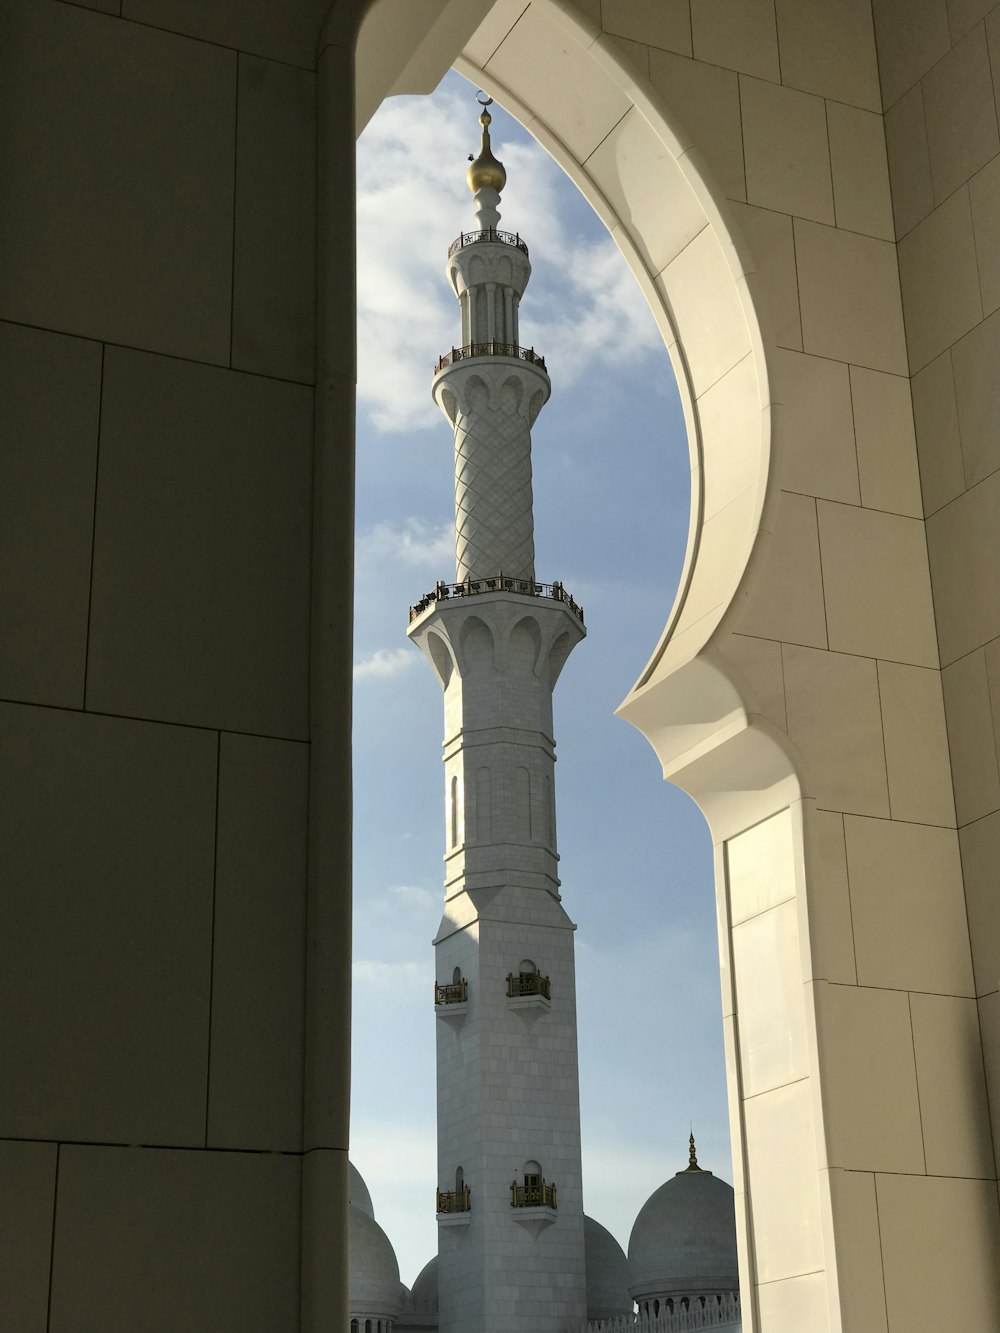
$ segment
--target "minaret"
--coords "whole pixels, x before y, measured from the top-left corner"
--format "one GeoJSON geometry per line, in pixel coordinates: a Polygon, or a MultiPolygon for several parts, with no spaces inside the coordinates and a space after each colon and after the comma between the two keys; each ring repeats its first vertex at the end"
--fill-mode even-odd
{"type": "Polygon", "coordinates": [[[507,176],[490,149],[488,100],[482,107],[482,149],[467,171],[476,209],[476,228],[451,244],[445,272],[461,308],[461,344],[440,358],[434,373],[433,396],[455,429],[456,582],[440,583],[411,610],[410,637],[427,655],[443,687],[445,703],[445,906],[435,944],[438,1110],[439,1333],[559,1333],[586,1317],[573,930],[560,899],[555,821],[552,691],[570,651],[585,635],[581,609],[560,585],[535,582],[529,430],[551,391],[544,360],[518,343],[518,307],[531,273],[527,247],[518,235],[498,230],[500,194],[507,176]]]}

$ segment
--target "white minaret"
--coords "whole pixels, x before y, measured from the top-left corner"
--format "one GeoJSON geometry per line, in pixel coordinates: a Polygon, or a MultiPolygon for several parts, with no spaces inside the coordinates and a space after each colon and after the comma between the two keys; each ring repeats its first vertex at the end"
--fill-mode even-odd
{"type": "Polygon", "coordinates": [[[445,908],[435,943],[438,1105],[439,1333],[559,1333],[586,1318],[573,926],[560,901],[556,844],[552,691],[563,664],[585,633],[581,610],[559,585],[535,582],[529,429],[551,390],[543,359],[518,345],[518,307],[530,275],[527,247],[518,235],[496,230],[505,172],[490,150],[488,101],[482,112],[482,150],[467,172],[475,198],[477,229],[458,238],[448,251],[447,276],[461,306],[462,342],[437,362],[432,393],[455,431],[456,583],[441,583],[411,610],[410,637],[427,655],[443,687],[445,700],[445,908]]]}

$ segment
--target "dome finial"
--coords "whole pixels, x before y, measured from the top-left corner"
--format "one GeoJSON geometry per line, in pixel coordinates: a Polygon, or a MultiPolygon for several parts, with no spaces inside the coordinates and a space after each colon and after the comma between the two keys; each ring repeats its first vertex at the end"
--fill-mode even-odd
{"type": "Polygon", "coordinates": [[[477,194],[484,189],[490,189],[500,193],[506,184],[506,174],[503,165],[492,155],[489,130],[492,118],[487,108],[494,100],[490,97],[484,97],[481,89],[477,94],[477,100],[482,109],[479,121],[482,127],[482,142],[479,156],[474,159],[470,156],[470,165],[467,172],[467,179],[470,190],[477,194]]]}
{"type": "Polygon", "coordinates": [[[699,1167],[696,1153],[695,1140],[692,1127],[689,1137],[689,1164],[685,1172],[701,1172],[702,1169],[699,1167]]]}

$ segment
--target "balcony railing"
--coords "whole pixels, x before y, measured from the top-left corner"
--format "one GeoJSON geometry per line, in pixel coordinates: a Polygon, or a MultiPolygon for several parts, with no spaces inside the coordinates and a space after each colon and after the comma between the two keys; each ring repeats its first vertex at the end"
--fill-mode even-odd
{"type": "Polygon", "coordinates": [[[546,370],[545,359],[532,348],[523,348],[516,344],[493,341],[471,343],[462,347],[453,347],[449,352],[442,355],[435,364],[434,373],[437,374],[445,368],[464,359],[479,357],[503,357],[524,360],[537,366],[542,370],[546,370]]]}
{"type": "Polygon", "coordinates": [[[566,592],[562,583],[543,584],[530,580],[507,577],[501,572],[497,576],[483,579],[468,579],[459,583],[438,582],[434,590],[424,595],[409,611],[409,618],[411,622],[435,602],[485,593],[503,591],[526,596],[546,598],[564,603],[580,621],[584,620],[583,608],[566,592]]]}
{"type": "Polygon", "coordinates": [[[439,984],[435,982],[434,987],[434,1005],[443,1005],[463,1003],[468,999],[467,979],[463,978],[456,983],[439,984]]]}
{"type": "Polygon", "coordinates": [[[450,1191],[436,1190],[436,1213],[441,1214],[449,1214],[467,1212],[471,1211],[471,1188],[465,1184],[460,1190],[450,1191]]]}
{"type": "Polygon", "coordinates": [[[537,1184],[518,1185],[515,1181],[511,1186],[511,1207],[540,1207],[544,1206],[557,1209],[557,1192],[555,1183],[548,1184],[543,1180],[537,1184]]]}
{"type": "Polygon", "coordinates": [[[507,996],[511,998],[535,995],[543,996],[547,1000],[551,1000],[551,989],[549,976],[543,976],[537,973],[507,974],[507,996]]]}
{"type": "Polygon", "coordinates": [[[483,243],[498,242],[516,247],[528,256],[528,247],[519,234],[493,228],[488,228],[482,230],[461,234],[449,247],[448,255],[449,259],[459,250],[467,246],[483,243]]]}

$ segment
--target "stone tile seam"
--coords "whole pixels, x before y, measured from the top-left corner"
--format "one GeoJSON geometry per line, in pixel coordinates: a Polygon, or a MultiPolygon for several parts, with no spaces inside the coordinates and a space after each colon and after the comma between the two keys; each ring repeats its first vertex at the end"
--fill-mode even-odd
{"type": "Polygon", "coordinates": [[[835,980],[826,980],[822,978],[808,978],[802,985],[807,985],[815,981],[824,981],[825,984],[851,990],[866,990],[907,995],[913,995],[961,1000],[975,1003],[979,997],[973,994],[961,994],[945,991],[929,991],[914,987],[903,988],[869,983],[852,983],[835,980]]]}
{"type": "Polygon", "coordinates": [[[51,1324],[53,1287],[58,1197],[59,1171],[61,1151],[61,1144],[57,1142],[53,1185],[52,1208],[52,1222],[50,1239],[46,1320],[46,1331],[50,1330],[51,1324]]]}
{"type": "MultiPolygon", "coordinates": [[[[947,501],[939,507],[926,516],[926,521],[936,516],[952,505],[962,500],[974,490],[996,477],[997,473],[1000,472],[1000,466],[970,485],[958,495],[947,501]]],[[[950,352],[956,344],[952,344],[951,348],[944,349],[945,352],[950,352]]],[[[986,318],[991,318],[999,312],[993,312],[993,315],[986,318]]],[[[976,325],[975,328],[981,327],[981,325],[976,325]]],[[[958,658],[954,659],[954,661],[961,660],[958,658]]],[[[982,323],[986,323],[985,319],[982,323]]]]}
{"type": "MultiPolygon", "coordinates": [[[[236,366],[231,366],[215,361],[206,361],[174,353],[127,344],[101,337],[10,318],[0,313],[0,324],[7,324],[13,327],[29,329],[59,337],[67,337],[101,346],[105,349],[122,350],[144,356],[160,358],[232,374],[242,375],[275,383],[290,385],[315,392],[316,382],[298,380],[280,376],[270,375],[236,366]]],[[[353,375],[337,374],[332,377],[355,382],[353,375]]],[[[59,3],[71,4],[73,0],[58,0],[59,3]]]]}
{"type": "Polygon", "coordinates": [[[257,1156],[303,1157],[314,1151],[345,1151],[341,1149],[291,1149],[228,1147],[220,1145],[175,1144],[163,1143],[132,1143],[110,1140],[85,1140],[69,1138],[43,1138],[0,1134],[0,1143],[22,1143],[54,1145],[58,1147],[93,1147],[102,1149],[156,1151],[190,1152],[202,1154],[206,1152],[238,1154],[257,1156]]]}
{"type": "Polygon", "coordinates": [[[911,81],[890,106],[884,107],[883,114],[887,113],[898,105],[901,100],[915,87],[923,84],[924,79],[945,60],[951,55],[958,45],[968,37],[978,26],[983,25],[985,30],[985,20],[991,10],[969,29],[956,41],[951,40],[950,22],[949,26],[949,49],[945,52],[921,74],[911,81]]]}
{"type": "Polygon", "coordinates": [[[209,724],[183,722],[83,708],[72,708],[62,705],[23,699],[0,697],[0,705],[6,704],[13,707],[36,708],[57,712],[112,719],[149,725],[175,727],[201,732],[277,741],[282,743],[308,745],[312,743],[308,737],[291,737],[262,732],[249,731],[225,727],[214,727],[209,724]]]}
{"type": "MultiPolygon", "coordinates": [[[[897,665],[917,670],[942,672],[945,667],[911,662],[906,660],[868,654],[830,647],[826,647],[791,639],[778,639],[767,636],[746,634],[742,637],[752,638],[785,646],[799,648],[876,663],[881,662],[891,665],[897,665]]],[[[925,822],[919,821],[905,820],[904,822],[925,822]]],[[[842,813],[853,813],[846,811],[842,813]]]]}
{"type": "Polygon", "coordinates": [[[74,9],[82,9],[98,18],[109,19],[127,23],[135,27],[147,29],[151,31],[167,33],[201,45],[248,56],[305,72],[315,74],[316,66],[303,65],[273,56],[265,56],[249,50],[232,46],[223,42],[174,29],[162,24],[156,24],[121,13],[115,14],[92,9],[80,0],[56,0],[56,2],[74,9]]]}
{"type": "MultiPolygon", "coordinates": [[[[828,813],[837,815],[844,819],[866,819],[921,828],[929,828],[957,833],[961,831],[953,824],[938,824],[920,820],[907,819],[897,816],[873,814],[851,810],[837,810],[832,807],[815,806],[816,813],[828,813]]],[[[920,670],[935,670],[935,668],[913,668],[920,670]]]]}

